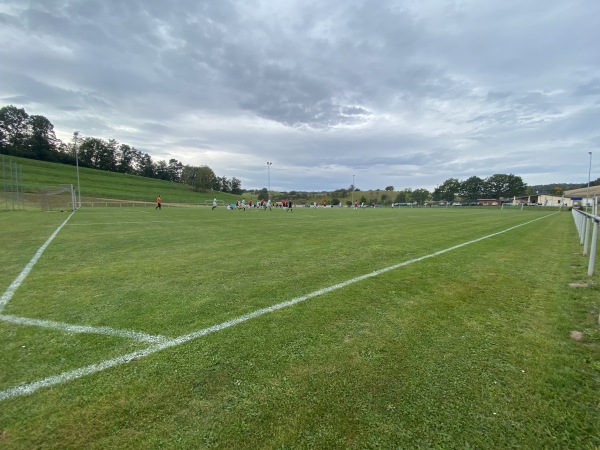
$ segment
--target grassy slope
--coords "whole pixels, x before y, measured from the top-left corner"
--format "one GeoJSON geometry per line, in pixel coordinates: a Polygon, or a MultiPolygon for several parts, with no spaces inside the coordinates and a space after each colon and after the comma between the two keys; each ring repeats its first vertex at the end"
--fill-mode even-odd
{"type": "MultiPolygon", "coordinates": [[[[4,401],[0,410],[0,446],[8,448],[162,448],[594,448],[599,446],[597,392],[599,375],[598,284],[575,290],[568,283],[584,279],[585,268],[570,215],[560,213],[501,235],[357,283],[130,364],[28,396],[4,401]],[[581,343],[569,338],[572,329],[585,332],[581,343]]],[[[253,212],[196,210],[124,211],[82,209],[66,226],[4,312],[75,323],[115,326],[173,337],[400,262],[427,254],[539,217],[544,211],[452,210],[313,210],[253,212]]],[[[0,323],[4,351],[0,357],[2,388],[130,351],[132,345],[115,338],[63,334],[0,323]]],[[[17,232],[34,217],[46,228],[29,227],[27,234],[15,238],[29,254],[66,215],[21,212],[1,215],[2,228],[17,232]]],[[[18,271],[18,263],[0,280],[2,291],[18,271]]],[[[0,261],[23,258],[16,245],[0,261]]]]}
{"type": "MultiPolygon", "coordinates": [[[[153,202],[160,193],[165,203],[198,203],[212,200],[213,196],[227,203],[234,201],[239,196],[218,192],[197,193],[189,186],[182,184],[136,176],[80,167],[80,183],[82,200],[93,198],[102,198],[153,202]]],[[[54,187],[63,184],[73,184],[77,191],[77,177],[76,168],[72,166],[23,158],[10,157],[15,162],[22,165],[22,190],[33,192],[40,188],[54,187]]],[[[8,164],[8,157],[5,155],[5,164],[8,164]]]]}
{"type": "MultiPolygon", "coordinates": [[[[190,186],[131,175],[109,172],[86,168],[80,168],[80,181],[82,200],[102,198],[136,201],[154,201],[159,193],[166,203],[195,203],[209,201],[215,196],[226,203],[233,203],[241,197],[225,193],[217,192],[195,193],[190,186]]],[[[6,165],[9,158],[15,162],[22,165],[23,189],[27,191],[35,191],[41,187],[51,187],[63,184],[73,184],[76,188],[77,184],[76,168],[72,166],[22,158],[4,156],[6,165]]],[[[388,200],[394,200],[397,192],[358,191],[338,200],[344,205],[353,198],[359,200],[364,195],[367,199],[380,198],[382,192],[386,194],[388,200]]],[[[299,203],[308,204],[326,199],[329,204],[331,197],[314,194],[299,203]]],[[[246,200],[253,195],[246,193],[246,200]]]]}

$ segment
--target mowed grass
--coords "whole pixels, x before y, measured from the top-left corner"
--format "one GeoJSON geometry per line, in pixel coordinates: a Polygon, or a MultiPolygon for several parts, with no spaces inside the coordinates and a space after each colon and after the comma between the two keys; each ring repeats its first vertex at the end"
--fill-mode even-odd
{"type": "MultiPolygon", "coordinates": [[[[85,208],[75,212],[1,313],[52,321],[137,331],[174,338],[389,267],[503,231],[507,232],[367,278],[180,345],[95,374],[0,402],[0,448],[595,448],[599,446],[600,333],[597,322],[600,300],[597,274],[589,279],[571,215],[567,212],[464,209],[298,209],[294,211],[229,211],[222,209],[85,208]],[[572,288],[569,283],[591,281],[587,287],[572,288]],[[571,330],[583,333],[580,341],[570,338],[571,330]]],[[[145,345],[118,337],[70,333],[0,322],[0,391],[130,352],[145,345]]],[[[10,243],[1,255],[0,293],[5,291],[47,237],[68,217],[67,213],[16,212],[0,214],[4,240],[10,243]]]]}

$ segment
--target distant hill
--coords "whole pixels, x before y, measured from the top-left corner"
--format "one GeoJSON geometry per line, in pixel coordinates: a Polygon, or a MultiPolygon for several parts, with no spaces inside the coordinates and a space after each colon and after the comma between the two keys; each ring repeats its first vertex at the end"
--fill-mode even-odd
{"type": "Polygon", "coordinates": [[[600,186],[590,186],[589,191],[588,191],[587,184],[585,187],[581,187],[576,189],[569,190],[564,192],[564,195],[569,197],[574,196],[586,197],[589,194],[591,197],[596,196],[600,196],[600,186]]]}
{"type": "MultiPolygon", "coordinates": [[[[567,197],[575,196],[580,197],[586,197],[588,194],[588,190],[587,183],[580,183],[576,184],[572,183],[556,183],[554,184],[541,185],[527,186],[532,191],[541,194],[547,194],[551,195],[554,188],[559,187],[563,189],[563,194],[567,197]]],[[[600,185],[593,186],[599,180],[595,180],[590,186],[589,191],[589,196],[600,196],[600,185]]]]}
{"type": "Polygon", "coordinates": [[[537,185],[529,185],[528,187],[532,192],[536,192],[540,194],[552,194],[553,188],[560,187],[564,191],[578,189],[586,186],[587,188],[587,184],[583,184],[579,183],[578,184],[572,183],[553,183],[555,184],[537,185]]]}

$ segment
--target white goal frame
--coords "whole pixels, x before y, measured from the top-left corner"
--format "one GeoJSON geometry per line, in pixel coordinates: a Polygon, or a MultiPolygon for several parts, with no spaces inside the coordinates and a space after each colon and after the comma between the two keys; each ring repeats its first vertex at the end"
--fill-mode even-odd
{"type": "Polygon", "coordinates": [[[60,211],[68,210],[75,211],[77,208],[74,188],[72,184],[64,184],[57,186],[48,188],[40,189],[40,205],[43,211],[53,211],[62,210],[60,211]]]}
{"type": "Polygon", "coordinates": [[[517,204],[511,203],[502,203],[501,205],[501,209],[502,211],[505,207],[506,205],[507,209],[514,209],[523,210],[524,206],[524,203],[517,204]]]}

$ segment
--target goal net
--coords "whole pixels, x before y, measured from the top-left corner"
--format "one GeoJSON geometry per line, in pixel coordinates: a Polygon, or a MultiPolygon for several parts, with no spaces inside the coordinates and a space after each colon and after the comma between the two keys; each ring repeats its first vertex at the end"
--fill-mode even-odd
{"type": "Polygon", "coordinates": [[[75,195],[73,185],[69,184],[70,185],[61,185],[50,188],[46,188],[40,189],[40,202],[42,210],[47,211],[63,211],[67,210],[74,211],[76,208],[75,195]]]}
{"type": "Polygon", "coordinates": [[[502,203],[501,209],[504,210],[522,210],[524,206],[524,204],[518,203],[502,203]]]}

